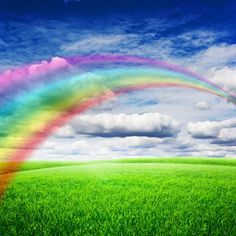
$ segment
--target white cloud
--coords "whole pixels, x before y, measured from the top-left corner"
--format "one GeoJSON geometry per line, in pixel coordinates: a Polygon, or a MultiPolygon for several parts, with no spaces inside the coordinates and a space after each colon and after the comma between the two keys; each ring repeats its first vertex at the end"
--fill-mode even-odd
{"type": "Polygon", "coordinates": [[[178,41],[180,41],[187,45],[197,46],[197,47],[205,45],[203,46],[205,46],[213,44],[216,40],[219,37],[217,33],[212,31],[198,30],[192,30],[194,31],[185,32],[181,34],[176,37],[173,37],[173,40],[178,41]]]}
{"type": "Polygon", "coordinates": [[[201,101],[196,104],[196,105],[198,109],[203,110],[209,110],[211,108],[209,104],[205,101],[201,101]]]}
{"type": "Polygon", "coordinates": [[[105,144],[109,146],[114,148],[114,146],[118,147],[119,148],[125,148],[129,147],[134,148],[150,148],[154,147],[163,142],[163,139],[159,138],[142,137],[134,136],[130,136],[132,137],[117,138],[113,138],[105,140],[104,143],[105,144]]]}
{"type": "Polygon", "coordinates": [[[106,159],[126,157],[159,156],[192,156],[190,155],[199,156],[235,156],[236,150],[236,146],[222,146],[214,144],[191,142],[181,139],[168,138],[164,139],[144,137],[132,137],[119,138],[121,137],[105,139],[107,138],[96,138],[94,139],[83,137],[76,139],[52,139],[47,141],[41,148],[36,151],[32,157],[32,159],[58,159],[65,160],[63,159],[80,160],[87,160],[106,159]]]}
{"type": "MultiPolygon", "coordinates": [[[[61,46],[61,49],[66,52],[84,51],[99,50],[103,49],[107,49],[106,47],[112,46],[113,45],[114,46],[120,43],[130,37],[129,35],[121,34],[100,35],[99,35],[93,34],[86,37],[71,43],[61,46]]],[[[109,49],[111,49],[111,48],[107,48],[109,49]]]]}
{"type": "Polygon", "coordinates": [[[58,130],[56,132],[54,135],[55,137],[62,138],[74,138],[75,136],[75,132],[73,128],[69,125],[66,125],[62,127],[58,130]]]}
{"type": "Polygon", "coordinates": [[[77,133],[84,134],[107,137],[111,137],[138,136],[161,137],[169,137],[176,136],[180,130],[177,122],[171,117],[166,115],[162,115],[158,113],[132,114],[116,114],[102,113],[104,114],[78,116],[77,118],[73,120],[72,125],[77,133]]]}
{"type": "MultiPolygon", "coordinates": [[[[209,74],[211,81],[217,84],[224,89],[230,92],[236,96],[236,68],[230,68],[227,66],[223,67],[225,68],[220,69],[212,68],[209,73],[209,74]]],[[[236,57],[236,52],[235,54],[235,59],[236,57]]]]}
{"type": "Polygon", "coordinates": [[[236,53],[236,44],[216,44],[211,46],[206,49],[199,52],[188,59],[184,59],[184,60],[189,66],[191,68],[198,71],[202,72],[202,73],[207,71],[212,68],[218,68],[218,69],[229,64],[234,61],[235,63],[236,53]]]}
{"type": "Polygon", "coordinates": [[[220,134],[222,137],[222,132],[224,128],[228,128],[227,131],[228,132],[232,132],[232,133],[236,130],[234,129],[236,126],[236,118],[232,118],[234,119],[230,119],[221,121],[215,121],[195,122],[189,122],[187,126],[187,130],[189,133],[193,138],[204,139],[216,138],[220,137],[220,134]]]}
{"type": "Polygon", "coordinates": [[[139,156],[155,155],[159,155],[163,152],[159,149],[161,143],[165,145],[166,139],[157,138],[141,137],[135,136],[122,138],[118,137],[106,139],[107,138],[96,138],[94,139],[86,137],[77,137],[77,139],[56,139],[53,136],[43,144],[34,154],[32,158],[35,159],[70,159],[79,160],[83,159],[86,160],[103,159],[112,158],[139,156]]]}
{"type": "Polygon", "coordinates": [[[212,138],[216,137],[219,132],[219,130],[220,128],[218,123],[217,122],[213,122],[207,121],[205,122],[200,122],[192,123],[194,122],[189,122],[187,126],[187,129],[190,135],[194,138],[212,138]]]}
{"type": "Polygon", "coordinates": [[[214,144],[197,144],[192,148],[191,155],[201,157],[210,157],[208,156],[217,157],[235,157],[236,150],[236,146],[222,146],[214,144]]]}
{"type": "Polygon", "coordinates": [[[236,127],[234,128],[225,128],[221,130],[220,131],[216,139],[211,142],[217,144],[229,145],[236,146],[236,127]]]}
{"type": "Polygon", "coordinates": [[[71,150],[77,150],[80,152],[89,152],[89,153],[94,155],[96,154],[98,150],[106,150],[111,155],[117,152],[122,151],[130,151],[130,150],[139,148],[142,149],[148,149],[153,148],[162,143],[165,142],[164,139],[158,138],[140,137],[136,136],[132,136],[130,137],[126,137],[122,138],[120,137],[108,138],[110,139],[103,138],[97,139],[95,143],[90,139],[85,139],[77,141],[76,141],[70,145],[71,150]]]}
{"type": "Polygon", "coordinates": [[[235,140],[236,142],[236,127],[234,128],[226,128],[221,130],[218,136],[219,139],[227,141],[231,141],[235,140]]]}
{"type": "Polygon", "coordinates": [[[201,56],[202,62],[206,63],[210,66],[213,66],[221,64],[228,64],[231,60],[235,60],[236,54],[236,44],[232,44],[230,45],[226,44],[223,44],[219,45],[215,45],[210,47],[199,55],[200,58],[201,56]]]}

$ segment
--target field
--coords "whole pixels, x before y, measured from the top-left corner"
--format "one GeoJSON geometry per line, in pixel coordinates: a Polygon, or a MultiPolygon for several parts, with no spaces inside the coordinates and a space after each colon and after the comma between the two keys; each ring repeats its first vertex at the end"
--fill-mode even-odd
{"type": "Polygon", "coordinates": [[[236,235],[236,160],[231,159],[189,158],[145,158],[124,160],[87,162],[82,163],[76,162],[26,162],[9,187],[0,206],[0,236],[23,235],[143,235],[224,235],[230,236],[236,235]]]}

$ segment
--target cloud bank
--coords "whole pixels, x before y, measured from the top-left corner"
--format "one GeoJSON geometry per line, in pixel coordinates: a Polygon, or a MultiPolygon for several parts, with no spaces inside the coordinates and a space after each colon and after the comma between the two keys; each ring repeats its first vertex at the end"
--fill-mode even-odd
{"type": "Polygon", "coordinates": [[[88,115],[78,116],[72,123],[72,127],[80,134],[85,134],[98,136],[103,137],[117,137],[136,136],[159,137],[163,138],[166,137],[173,137],[177,135],[180,130],[177,122],[171,117],[166,115],[162,115],[158,113],[132,114],[131,115],[125,114],[117,114],[101,113],[103,114],[88,115]]]}
{"type": "Polygon", "coordinates": [[[236,145],[236,118],[232,118],[234,119],[229,119],[221,121],[215,121],[195,122],[189,122],[187,126],[187,129],[192,138],[199,139],[212,139],[211,143],[236,145]]]}

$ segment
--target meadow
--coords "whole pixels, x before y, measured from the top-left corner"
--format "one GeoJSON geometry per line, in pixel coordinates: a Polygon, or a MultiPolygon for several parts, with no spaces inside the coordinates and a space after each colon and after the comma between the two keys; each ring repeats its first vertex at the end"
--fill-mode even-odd
{"type": "Polygon", "coordinates": [[[231,159],[213,158],[138,158],[134,159],[123,159],[111,161],[73,162],[28,162],[24,164],[10,185],[0,204],[0,236],[23,235],[143,235],[224,235],[230,236],[236,235],[236,160],[231,159]]]}

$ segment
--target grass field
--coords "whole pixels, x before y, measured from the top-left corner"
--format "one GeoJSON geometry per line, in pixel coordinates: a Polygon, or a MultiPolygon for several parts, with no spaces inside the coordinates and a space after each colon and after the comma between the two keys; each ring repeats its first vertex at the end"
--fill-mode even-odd
{"type": "Polygon", "coordinates": [[[0,205],[0,235],[28,235],[149,235],[236,235],[236,160],[230,159],[184,158],[144,158],[124,160],[87,162],[81,163],[73,162],[29,162],[25,164],[10,185],[0,205]]]}

